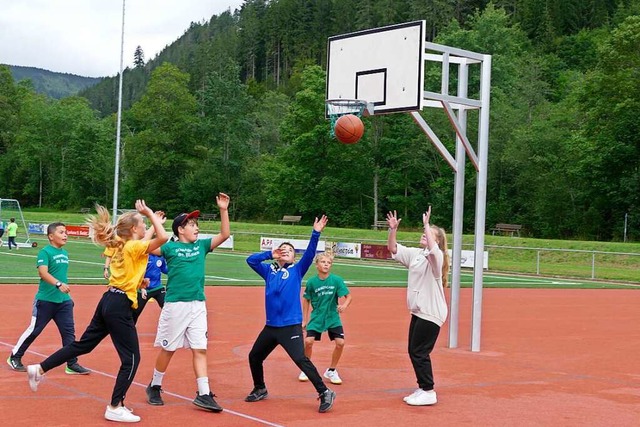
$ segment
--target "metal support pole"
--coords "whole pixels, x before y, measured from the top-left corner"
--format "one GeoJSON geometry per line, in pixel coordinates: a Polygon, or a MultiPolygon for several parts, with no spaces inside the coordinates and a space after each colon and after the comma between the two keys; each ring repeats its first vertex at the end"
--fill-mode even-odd
{"type": "Polygon", "coordinates": [[[471,352],[480,352],[482,307],[484,234],[485,234],[487,178],[488,164],[488,147],[489,137],[491,65],[492,59],[491,55],[483,55],[481,75],[480,100],[482,104],[480,111],[478,145],[478,157],[479,167],[477,175],[476,209],[475,224],[475,248],[472,320],[471,352]]]}
{"type": "MultiPolygon", "coordinates": [[[[461,280],[461,260],[463,225],[464,197],[465,181],[465,149],[460,138],[456,137],[456,151],[455,156],[457,165],[455,176],[454,199],[454,214],[452,232],[452,270],[450,311],[449,328],[449,348],[458,348],[459,316],[459,307],[461,280]]],[[[459,65],[458,88],[458,96],[466,98],[468,90],[468,66],[466,62],[459,65]]],[[[458,113],[458,120],[463,132],[466,132],[467,114],[467,109],[460,109],[458,113]]]]}

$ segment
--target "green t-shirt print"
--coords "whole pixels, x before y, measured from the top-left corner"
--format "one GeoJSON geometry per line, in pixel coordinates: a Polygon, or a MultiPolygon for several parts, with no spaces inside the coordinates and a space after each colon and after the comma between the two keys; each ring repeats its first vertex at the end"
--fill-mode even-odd
{"type": "MultiPolygon", "coordinates": [[[[49,245],[38,251],[36,267],[47,266],[49,275],[50,274],[59,281],[64,283],[68,283],[68,271],[69,259],[67,251],[62,248],[56,248],[49,245]]],[[[60,303],[71,299],[70,295],[62,292],[55,286],[40,279],[38,291],[35,298],[38,300],[60,303]]]]}
{"type": "Polygon", "coordinates": [[[177,241],[171,241],[166,243],[161,247],[161,251],[167,262],[168,274],[165,302],[173,302],[203,301],[206,299],[204,293],[205,271],[205,257],[210,252],[211,242],[212,239],[202,239],[192,243],[185,243],[177,241]]]}

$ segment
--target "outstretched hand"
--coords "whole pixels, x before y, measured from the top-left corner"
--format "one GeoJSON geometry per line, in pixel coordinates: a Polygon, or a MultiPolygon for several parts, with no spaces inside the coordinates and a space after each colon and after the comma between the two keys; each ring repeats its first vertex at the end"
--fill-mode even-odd
{"type": "Polygon", "coordinates": [[[390,229],[397,230],[401,221],[401,219],[397,218],[397,213],[395,210],[387,213],[387,218],[386,216],[387,223],[390,229]]]}
{"type": "Polygon", "coordinates": [[[322,232],[326,225],[329,219],[325,216],[327,215],[322,215],[320,219],[316,217],[314,221],[313,229],[318,232],[322,232]]]}
{"type": "Polygon", "coordinates": [[[429,206],[427,211],[423,214],[423,224],[425,229],[429,228],[430,227],[429,223],[430,224],[431,206],[429,206]]]}
{"type": "Polygon", "coordinates": [[[150,218],[153,213],[152,209],[147,206],[144,200],[140,199],[137,199],[135,203],[135,207],[138,212],[142,215],[150,218]]]}
{"type": "Polygon", "coordinates": [[[154,214],[156,216],[159,218],[161,224],[163,224],[166,222],[166,218],[167,219],[164,211],[155,211],[154,214]]]}
{"type": "Polygon", "coordinates": [[[230,198],[227,194],[220,192],[216,197],[217,206],[218,206],[220,210],[224,210],[228,209],[230,198]]]}

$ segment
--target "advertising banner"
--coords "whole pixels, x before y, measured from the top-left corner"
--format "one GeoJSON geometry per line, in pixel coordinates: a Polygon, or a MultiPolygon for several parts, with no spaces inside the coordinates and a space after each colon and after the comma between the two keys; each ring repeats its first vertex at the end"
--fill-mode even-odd
{"type": "Polygon", "coordinates": [[[392,259],[391,254],[388,250],[386,245],[379,245],[361,244],[361,257],[369,259],[392,259]]]}
{"type": "Polygon", "coordinates": [[[327,242],[327,247],[330,247],[333,254],[338,257],[355,258],[361,258],[361,244],[357,243],[333,242],[327,242]]]}

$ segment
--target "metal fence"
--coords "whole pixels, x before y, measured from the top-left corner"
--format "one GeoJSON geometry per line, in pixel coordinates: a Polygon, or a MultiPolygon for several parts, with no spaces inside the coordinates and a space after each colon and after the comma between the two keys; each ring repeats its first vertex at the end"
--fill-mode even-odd
{"type": "MultiPolygon", "coordinates": [[[[588,250],[520,247],[514,246],[485,245],[485,249],[489,254],[489,270],[550,276],[588,278],[596,280],[608,280],[640,282],[640,253],[611,252],[588,250]]],[[[462,245],[471,247],[474,245],[462,245]]]]}

